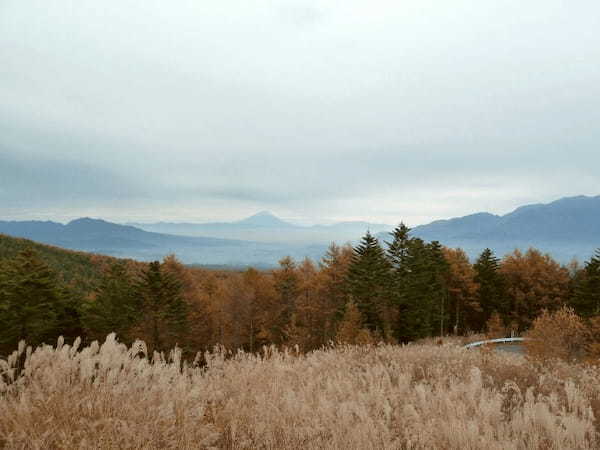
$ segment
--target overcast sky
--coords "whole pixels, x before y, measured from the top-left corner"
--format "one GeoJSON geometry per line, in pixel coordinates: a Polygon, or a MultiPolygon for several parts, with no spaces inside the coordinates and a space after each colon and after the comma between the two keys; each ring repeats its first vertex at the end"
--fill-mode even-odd
{"type": "Polygon", "coordinates": [[[116,221],[141,220],[205,221],[237,219],[267,208],[279,216],[305,223],[358,219],[395,224],[401,220],[413,225],[483,210],[502,214],[522,204],[551,201],[567,195],[600,195],[600,3],[596,0],[400,0],[388,1],[160,0],[0,0],[0,219],[68,219],[84,215],[116,221]]]}

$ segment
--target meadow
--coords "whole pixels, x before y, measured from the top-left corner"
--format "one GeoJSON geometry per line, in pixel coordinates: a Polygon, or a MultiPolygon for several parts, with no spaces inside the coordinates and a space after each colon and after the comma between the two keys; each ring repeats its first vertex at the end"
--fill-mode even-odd
{"type": "Polygon", "coordinates": [[[103,344],[95,342],[84,348],[62,344],[31,349],[23,345],[5,361],[0,360],[0,448],[14,449],[142,448],[307,449],[337,448],[350,449],[591,449],[600,446],[600,370],[597,366],[551,361],[542,364],[522,356],[486,350],[465,350],[456,342],[397,345],[334,346],[305,354],[269,347],[256,354],[231,353],[221,348],[199,356],[194,364],[185,362],[176,348],[167,356],[145,357],[145,343],[138,341],[129,347],[118,342],[114,335],[109,335],[103,344]]]}

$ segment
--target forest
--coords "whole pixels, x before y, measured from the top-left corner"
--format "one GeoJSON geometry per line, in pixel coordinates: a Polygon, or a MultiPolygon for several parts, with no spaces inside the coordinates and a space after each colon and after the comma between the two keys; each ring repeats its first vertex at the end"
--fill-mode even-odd
{"type": "Polygon", "coordinates": [[[567,305],[588,323],[600,314],[600,251],[582,266],[576,262],[563,266],[535,249],[512,252],[501,259],[486,249],[472,264],[462,250],[447,248],[438,242],[427,242],[410,236],[410,229],[401,223],[385,242],[381,242],[367,232],[356,247],[331,245],[321,261],[282,259],[275,270],[261,271],[251,268],[244,271],[210,270],[185,266],[172,255],[149,264],[57,249],[21,240],[3,238],[0,246],[0,355],[8,355],[22,339],[32,346],[55,342],[60,335],[69,343],[81,336],[85,345],[114,332],[120,341],[129,344],[138,339],[144,340],[151,351],[166,351],[177,345],[190,357],[219,345],[231,350],[258,351],[264,346],[296,348],[303,353],[335,343],[405,343],[433,336],[464,335],[492,330],[499,335],[523,334],[543,311],[553,312],[567,305]]]}

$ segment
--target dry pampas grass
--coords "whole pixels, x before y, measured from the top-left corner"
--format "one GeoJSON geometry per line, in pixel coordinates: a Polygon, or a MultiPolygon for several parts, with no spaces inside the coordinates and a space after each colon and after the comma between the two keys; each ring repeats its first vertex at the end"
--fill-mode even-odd
{"type": "Polygon", "coordinates": [[[556,361],[542,366],[516,355],[465,350],[454,344],[415,345],[339,346],[306,354],[265,348],[260,356],[244,353],[229,354],[220,348],[202,358],[202,366],[182,362],[178,349],[166,357],[145,358],[145,344],[138,342],[128,349],[110,334],[103,344],[94,343],[82,349],[59,342],[57,347],[43,346],[32,351],[24,346],[0,364],[0,448],[49,449],[97,448],[102,449],[154,448],[303,449],[588,449],[599,448],[600,370],[595,367],[556,361]]]}

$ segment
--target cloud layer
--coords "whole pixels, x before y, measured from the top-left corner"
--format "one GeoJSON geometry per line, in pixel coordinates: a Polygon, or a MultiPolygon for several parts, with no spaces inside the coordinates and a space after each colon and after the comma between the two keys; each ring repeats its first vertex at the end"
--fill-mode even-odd
{"type": "Polygon", "coordinates": [[[211,220],[237,217],[268,208],[284,216],[310,222],[359,218],[375,221],[416,223],[483,210],[502,213],[524,202],[549,200],[569,194],[599,194],[600,132],[600,5],[593,1],[458,1],[410,0],[405,2],[224,0],[219,2],[106,0],[102,2],[60,0],[50,8],[43,0],[6,0],[0,6],[0,198],[5,218],[46,217],[65,219],[88,213],[116,220],[140,219],[211,220]]]}

